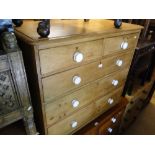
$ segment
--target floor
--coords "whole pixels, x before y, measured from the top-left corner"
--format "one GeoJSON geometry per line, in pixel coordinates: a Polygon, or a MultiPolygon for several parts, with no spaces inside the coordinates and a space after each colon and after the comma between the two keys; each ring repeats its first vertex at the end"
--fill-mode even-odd
{"type": "Polygon", "coordinates": [[[20,120],[16,122],[1,129],[0,130],[0,135],[26,135],[26,130],[25,132],[24,124],[22,120],[20,120]]]}
{"type": "Polygon", "coordinates": [[[143,110],[137,118],[136,120],[128,129],[124,134],[127,135],[155,135],[155,92],[150,103],[147,107],[143,109],[143,110]]]}

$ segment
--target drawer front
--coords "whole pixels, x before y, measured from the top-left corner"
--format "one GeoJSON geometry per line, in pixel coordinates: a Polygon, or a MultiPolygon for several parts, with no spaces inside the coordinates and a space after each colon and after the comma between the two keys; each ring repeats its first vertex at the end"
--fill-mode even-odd
{"type": "Polygon", "coordinates": [[[90,121],[94,118],[96,112],[95,111],[94,105],[93,103],[91,104],[77,112],[63,120],[54,125],[49,128],[48,129],[48,134],[52,134],[55,135],[60,134],[58,135],[65,134],[70,134],[74,131],[78,129],[90,121]]]}
{"type": "Polygon", "coordinates": [[[120,124],[120,122],[122,117],[122,113],[123,113],[121,110],[120,112],[112,116],[106,123],[100,124],[99,123],[100,127],[99,125],[99,132],[98,130],[99,135],[104,135],[113,134],[117,134],[120,124]]]}
{"type": "Polygon", "coordinates": [[[133,34],[121,36],[110,38],[108,38],[104,39],[104,55],[106,55],[114,53],[119,51],[122,52],[120,51],[125,51],[127,49],[134,49],[137,43],[139,35],[139,33],[134,33],[136,34],[133,34]]]}
{"type": "Polygon", "coordinates": [[[88,42],[69,45],[58,47],[42,50],[39,51],[40,60],[41,70],[41,74],[54,73],[64,70],[64,69],[74,67],[87,62],[100,58],[103,50],[103,47],[102,40],[98,40],[96,41],[92,41],[88,42]]]}
{"type": "Polygon", "coordinates": [[[115,56],[109,58],[103,59],[100,61],[99,61],[82,66],[71,70],[45,78],[43,78],[42,82],[43,86],[44,98],[44,102],[48,102],[53,99],[67,92],[77,88],[92,81],[96,80],[117,70],[120,70],[124,68],[124,67],[128,68],[130,64],[132,57],[133,53],[129,52],[128,54],[123,54],[115,56]]]}
{"type": "Polygon", "coordinates": [[[96,107],[98,112],[101,113],[102,113],[106,111],[118,103],[119,103],[123,88],[124,87],[121,87],[111,93],[95,101],[96,107]]]}
{"type": "Polygon", "coordinates": [[[45,104],[45,110],[47,122],[47,126],[48,126],[66,117],[75,111],[101,97],[105,95],[113,90],[116,90],[124,84],[126,77],[127,72],[128,70],[126,69],[120,72],[111,74],[111,75],[106,78],[100,79],[68,95],[52,102],[48,104],[45,104]],[[113,79],[117,79],[119,82],[117,86],[114,86],[112,83],[113,79]]]}

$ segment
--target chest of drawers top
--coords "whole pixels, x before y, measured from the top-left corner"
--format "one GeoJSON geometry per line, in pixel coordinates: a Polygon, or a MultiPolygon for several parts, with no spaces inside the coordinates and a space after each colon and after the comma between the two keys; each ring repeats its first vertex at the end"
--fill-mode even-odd
{"type": "MultiPolygon", "coordinates": [[[[46,38],[40,38],[40,37],[37,32],[38,21],[28,20],[24,20],[23,24],[22,26],[15,29],[16,33],[24,39],[26,39],[29,43],[34,44],[39,44],[41,49],[45,47],[40,45],[45,43],[46,42],[50,42],[56,43],[57,40],[63,40],[67,41],[70,39],[77,38],[81,39],[82,38],[86,40],[91,38],[89,37],[94,37],[93,39],[101,38],[106,37],[121,35],[131,33],[131,31],[135,32],[140,30],[141,28],[142,30],[142,26],[132,24],[124,23],[123,23],[121,28],[117,30],[114,26],[114,22],[111,20],[90,20],[89,22],[85,22],[82,20],[51,20],[50,23],[51,28],[50,29],[50,35],[46,38]]],[[[54,47],[57,44],[53,44],[54,47]]]]}

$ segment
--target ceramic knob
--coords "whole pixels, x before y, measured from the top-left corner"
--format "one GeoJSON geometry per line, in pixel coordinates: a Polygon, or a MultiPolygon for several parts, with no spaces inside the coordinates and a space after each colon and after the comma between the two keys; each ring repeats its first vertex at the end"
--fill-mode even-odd
{"type": "Polygon", "coordinates": [[[112,83],[115,87],[116,86],[118,85],[118,80],[113,80],[112,83]]]}
{"type": "Polygon", "coordinates": [[[123,61],[119,59],[116,61],[116,65],[120,67],[121,65],[122,67],[123,61]]]}
{"type": "Polygon", "coordinates": [[[99,122],[95,122],[94,125],[94,126],[98,126],[99,124],[99,122]]]}
{"type": "Polygon", "coordinates": [[[113,104],[114,101],[111,97],[110,99],[109,97],[108,102],[110,105],[113,104]]]}
{"type": "Polygon", "coordinates": [[[103,64],[99,64],[98,67],[98,68],[102,68],[103,66],[103,64]]]}
{"type": "Polygon", "coordinates": [[[125,50],[126,49],[128,48],[128,42],[125,41],[121,43],[121,48],[125,50]]]}
{"type": "Polygon", "coordinates": [[[77,51],[74,55],[74,58],[73,56],[74,61],[78,63],[82,61],[84,57],[82,53],[78,52],[77,51]]]}
{"type": "Polygon", "coordinates": [[[72,100],[72,104],[73,108],[75,108],[79,106],[79,101],[77,100],[72,100]]]}
{"type": "Polygon", "coordinates": [[[73,82],[75,85],[79,85],[81,82],[81,77],[77,76],[74,76],[73,78],[73,82]]]}
{"type": "Polygon", "coordinates": [[[116,118],[114,117],[113,116],[111,120],[114,124],[116,122],[116,118]]]}
{"type": "Polygon", "coordinates": [[[109,128],[107,129],[109,133],[112,133],[113,129],[111,128],[109,128]]]}
{"type": "Polygon", "coordinates": [[[76,128],[78,124],[77,121],[72,121],[71,126],[72,128],[76,128]]]}

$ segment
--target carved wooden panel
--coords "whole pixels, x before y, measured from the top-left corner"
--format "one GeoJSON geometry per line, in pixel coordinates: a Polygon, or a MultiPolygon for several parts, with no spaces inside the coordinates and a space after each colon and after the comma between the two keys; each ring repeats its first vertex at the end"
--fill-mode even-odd
{"type": "Polygon", "coordinates": [[[15,92],[14,86],[12,81],[10,71],[5,71],[0,73],[0,115],[6,114],[11,112],[15,110],[16,109],[18,109],[19,105],[15,92]]]}

